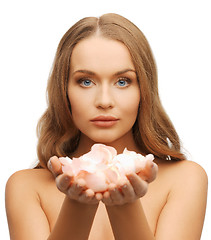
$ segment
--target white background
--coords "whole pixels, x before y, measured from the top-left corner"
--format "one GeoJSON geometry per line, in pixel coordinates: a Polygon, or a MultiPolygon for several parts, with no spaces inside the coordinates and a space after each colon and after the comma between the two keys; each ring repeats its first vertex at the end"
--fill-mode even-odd
{"type": "MultiPolygon", "coordinates": [[[[120,0],[92,1],[38,0],[34,1],[26,0],[13,1],[8,0],[0,3],[0,140],[1,165],[0,184],[0,232],[5,234],[4,239],[9,239],[4,203],[4,192],[6,181],[11,174],[20,169],[29,168],[36,159],[36,125],[39,118],[45,109],[45,92],[47,80],[59,40],[72,24],[81,18],[88,16],[99,16],[104,13],[112,12],[120,14],[126,17],[136,24],[146,35],[152,47],[158,66],[160,94],[164,107],[172,120],[181,138],[189,158],[203,166],[209,177],[211,173],[211,157],[209,153],[210,148],[211,122],[210,106],[211,102],[211,13],[210,1],[200,0],[196,1],[182,0],[173,1],[169,0],[154,0],[126,1],[120,0]]],[[[211,221],[210,202],[209,197],[207,211],[202,240],[207,240],[211,235],[211,231],[208,225],[211,221]]]]}

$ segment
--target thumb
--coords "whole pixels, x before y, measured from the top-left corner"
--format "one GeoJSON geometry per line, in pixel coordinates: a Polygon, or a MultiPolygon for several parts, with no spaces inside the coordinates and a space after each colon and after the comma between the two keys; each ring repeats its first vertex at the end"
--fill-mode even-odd
{"type": "Polygon", "coordinates": [[[59,176],[58,175],[63,173],[62,170],[62,166],[60,162],[58,157],[56,156],[54,156],[50,158],[47,165],[48,165],[48,169],[51,171],[54,176],[55,177],[59,176]]]}
{"type": "Polygon", "coordinates": [[[141,178],[149,183],[155,180],[156,176],[157,176],[158,168],[157,164],[150,160],[147,160],[144,170],[143,168],[138,174],[141,178]]]}

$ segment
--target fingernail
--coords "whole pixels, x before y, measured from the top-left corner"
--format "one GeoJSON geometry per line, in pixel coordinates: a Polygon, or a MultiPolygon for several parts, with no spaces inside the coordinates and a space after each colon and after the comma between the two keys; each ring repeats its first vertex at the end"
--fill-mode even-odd
{"type": "Polygon", "coordinates": [[[129,175],[126,177],[130,180],[131,180],[135,177],[133,175],[129,175]]]}
{"type": "Polygon", "coordinates": [[[51,158],[48,162],[48,166],[49,170],[52,170],[52,167],[51,158]]]}
{"type": "Polygon", "coordinates": [[[70,180],[71,179],[67,176],[64,178],[65,182],[69,182],[70,180]]]}
{"type": "Polygon", "coordinates": [[[151,168],[153,169],[155,166],[156,165],[152,162],[151,168]]]}

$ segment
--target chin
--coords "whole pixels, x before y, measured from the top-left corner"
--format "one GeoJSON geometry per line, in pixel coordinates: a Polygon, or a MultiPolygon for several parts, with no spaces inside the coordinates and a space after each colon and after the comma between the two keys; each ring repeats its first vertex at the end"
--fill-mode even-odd
{"type": "Polygon", "coordinates": [[[105,136],[95,137],[90,139],[96,143],[99,143],[111,146],[125,145],[128,141],[128,139],[127,139],[123,136],[117,137],[107,136],[103,135],[105,136]]]}
{"type": "Polygon", "coordinates": [[[98,138],[92,139],[95,143],[99,143],[107,145],[111,145],[112,143],[117,141],[117,139],[114,139],[114,140],[110,138],[107,139],[103,137],[104,138],[98,138]]]}
{"type": "Polygon", "coordinates": [[[95,132],[97,131],[87,133],[87,132],[82,133],[81,137],[81,141],[82,139],[86,142],[87,141],[95,143],[99,143],[107,145],[113,145],[117,146],[119,145],[123,145],[123,146],[129,143],[133,142],[133,138],[132,131],[123,131],[118,133],[113,130],[111,131],[103,131],[95,132]]]}

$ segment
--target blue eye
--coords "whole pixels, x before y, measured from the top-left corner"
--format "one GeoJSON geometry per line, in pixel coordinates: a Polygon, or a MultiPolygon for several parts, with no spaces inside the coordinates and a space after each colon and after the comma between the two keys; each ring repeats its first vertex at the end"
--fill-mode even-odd
{"type": "Polygon", "coordinates": [[[83,83],[85,86],[90,86],[91,82],[90,80],[84,80],[83,83]]]}
{"type": "Polygon", "coordinates": [[[79,80],[80,85],[84,87],[88,87],[92,85],[92,81],[88,79],[83,79],[79,80]]]}
{"type": "Polygon", "coordinates": [[[129,85],[130,80],[128,79],[120,79],[117,81],[117,85],[120,87],[125,87],[129,85]]]}

